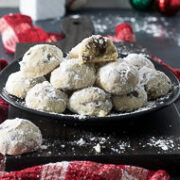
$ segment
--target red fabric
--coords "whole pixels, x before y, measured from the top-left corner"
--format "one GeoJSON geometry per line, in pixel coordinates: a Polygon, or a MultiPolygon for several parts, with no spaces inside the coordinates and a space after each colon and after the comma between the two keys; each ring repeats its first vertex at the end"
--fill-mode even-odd
{"type": "Polygon", "coordinates": [[[180,69],[174,68],[172,68],[172,67],[165,63],[160,59],[155,56],[152,55],[152,59],[157,62],[161,64],[175,74],[179,81],[180,81],[180,69]]]}
{"type": "Polygon", "coordinates": [[[135,42],[136,40],[135,35],[131,26],[129,23],[125,23],[121,24],[118,24],[115,28],[115,35],[113,36],[106,36],[109,38],[113,41],[116,42],[135,42]]]}
{"type": "Polygon", "coordinates": [[[170,180],[170,177],[168,173],[162,170],[160,170],[158,171],[153,174],[152,175],[149,179],[150,180],[170,180]]]}
{"type": "MultiPolygon", "coordinates": [[[[6,118],[7,120],[8,114],[8,104],[2,100],[0,98],[0,123],[4,121],[6,118]]],[[[2,71],[8,64],[6,60],[2,59],[0,59],[0,71],[2,71]]]]}
{"type": "Polygon", "coordinates": [[[156,172],[147,170],[147,169],[132,166],[120,165],[108,164],[104,164],[87,161],[75,161],[70,163],[67,169],[66,175],[65,178],[66,180],[77,179],[77,180],[82,179],[87,180],[85,179],[102,180],[117,180],[132,179],[133,176],[133,179],[144,180],[168,180],[171,178],[170,177],[167,172],[166,172],[162,170],[156,172]]]}
{"type": "Polygon", "coordinates": [[[8,62],[6,60],[2,59],[0,59],[0,71],[2,71],[8,64],[8,62]]]}
{"type": "Polygon", "coordinates": [[[28,168],[24,170],[18,171],[16,171],[8,173],[5,172],[1,174],[0,172],[0,180],[15,180],[19,179],[26,180],[38,180],[40,179],[41,169],[42,171],[42,166],[35,166],[37,167],[28,168]]]}
{"type": "Polygon", "coordinates": [[[8,114],[8,104],[2,100],[0,98],[0,123],[2,123],[6,118],[7,120],[8,114]]]}
{"type": "Polygon", "coordinates": [[[64,35],[62,34],[57,33],[53,33],[49,32],[48,34],[49,38],[49,42],[55,42],[63,39],[64,37],[64,35]]]}
{"type": "Polygon", "coordinates": [[[2,40],[4,47],[8,52],[13,53],[15,52],[16,44],[16,43],[27,42],[54,42],[62,39],[64,35],[55,33],[49,33],[45,32],[42,28],[33,26],[33,24],[31,18],[28,16],[20,14],[8,14],[10,15],[6,15],[1,18],[0,19],[0,31],[2,35],[2,40]]]}
{"type": "Polygon", "coordinates": [[[108,164],[104,164],[87,161],[74,161],[70,162],[63,162],[51,164],[36,166],[37,167],[28,168],[24,170],[7,173],[6,172],[0,173],[0,180],[11,179],[25,179],[32,180],[47,179],[52,180],[50,179],[56,180],[60,179],[67,180],[88,180],[86,179],[93,180],[123,180],[127,179],[148,180],[170,180],[170,176],[166,172],[161,170],[156,172],[152,171],[142,168],[132,166],[118,165],[108,164]]]}

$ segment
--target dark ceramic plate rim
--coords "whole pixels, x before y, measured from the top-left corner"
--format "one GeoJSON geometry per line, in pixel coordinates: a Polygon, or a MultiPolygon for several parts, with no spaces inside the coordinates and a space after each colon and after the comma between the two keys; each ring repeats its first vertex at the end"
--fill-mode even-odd
{"type": "Polygon", "coordinates": [[[17,60],[15,60],[3,70],[0,74],[0,83],[1,81],[0,88],[0,97],[9,104],[16,108],[32,113],[42,116],[44,116],[52,118],[60,119],[65,122],[69,120],[82,121],[86,122],[89,121],[89,122],[96,121],[108,121],[117,120],[136,117],[159,110],[166,107],[176,101],[180,93],[180,85],[178,80],[176,76],[170,71],[166,68],[164,67],[160,64],[156,62],[152,61],[157,69],[163,71],[171,80],[175,85],[177,88],[172,90],[173,91],[168,100],[162,104],[157,104],[157,106],[147,109],[139,111],[133,111],[128,113],[124,113],[118,114],[117,112],[112,114],[108,114],[110,115],[105,117],[84,116],[83,116],[75,114],[62,114],[52,113],[41,111],[36,110],[28,108],[17,102],[13,101],[13,99],[8,96],[8,99],[4,94],[4,86],[8,76],[12,73],[17,71],[17,69],[14,70],[10,72],[9,69],[13,66],[17,65],[18,63],[21,59],[17,60]]]}

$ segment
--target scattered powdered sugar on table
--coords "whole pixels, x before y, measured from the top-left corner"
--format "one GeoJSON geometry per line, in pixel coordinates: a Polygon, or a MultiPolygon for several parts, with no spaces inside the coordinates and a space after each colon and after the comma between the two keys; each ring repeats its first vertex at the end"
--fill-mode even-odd
{"type": "Polygon", "coordinates": [[[86,143],[84,139],[82,138],[80,138],[77,142],[78,145],[81,146],[85,144],[86,143]]]}
{"type": "Polygon", "coordinates": [[[62,114],[61,112],[61,114],[50,112],[50,114],[53,114],[67,117],[77,118],[82,121],[86,119],[88,117],[86,115],[72,114],[62,114]]]}
{"type": "Polygon", "coordinates": [[[82,137],[77,140],[72,140],[65,142],[64,141],[62,142],[58,140],[54,140],[50,142],[48,140],[44,140],[44,144],[42,145],[40,151],[38,152],[44,152],[46,151],[49,155],[49,152],[54,151],[53,149],[55,148],[58,151],[59,155],[64,153],[64,149],[66,149],[75,155],[76,153],[80,152],[80,148],[81,149],[83,154],[85,155],[90,153],[91,154],[103,154],[107,152],[107,151],[110,153],[116,153],[120,154],[125,152],[128,148],[134,151],[134,149],[132,148],[128,139],[124,140],[119,139],[116,143],[114,137],[110,136],[101,136],[89,134],[88,133],[84,136],[85,135],[81,135],[82,137]],[[63,148],[63,152],[62,150],[63,148]]]}
{"type": "Polygon", "coordinates": [[[87,133],[85,136],[82,132],[81,138],[74,140],[67,141],[55,140],[47,141],[49,140],[44,140],[44,143],[38,153],[38,156],[44,155],[46,152],[47,156],[50,156],[54,153],[60,155],[60,156],[64,154],[66,155],[70,153],[70,154],[77,155],[83,155],[88,157],[88,155],[95,154],[105,155],[106,154],[110,155],[115,154],[127,154],[139,151],[146,153],[148,153],[151,151],[158,154],[163,153],[171,153],[169,152],[179,153],[180,151],[180,138],[160,136],[160,137],[155,136],[151,136],[146,138],[137,139],[137,146],[134,146],[134,142],[133,142],[127,137],[122,137],[116,138],[112,135],[108,136],[100,136],[97,134],[95,135],[87,133]]]}
{"type": "Polygon", "coordinates": [[[166,31],[165,27],[169,26],[169,25],[165,19],[166,18],[160,17],[162,18],[158,18],[154,16],[145,17],[141,17],[141,19],[136,20],[136,16],[134,17],[123,17],[115,15],[112,15],[108,14],[105,18],[101,17],[101,14],[98,15],[102,18],[97,18],[96,16],[92,16],[90,17],[94,24],[94,25],[96,32],[103,33],[107,30],[109,26],[114,27],[118,24],[123,23],[131,23],[135,32],[143,32],[149,34],[150,34],[155,37],[158,37],[164,35],[164,36],[168,36],[168,32],[166,31]],[[161,22],[161,24],[159,23],[157,22],[161,22]]]}
{"type": "Polygon", "coordinates": [[[166,151],[170,149],[173,149],[175,147],[175,143],[173,139],[167,138],[161,138],[151,137],[147,142],[147,146],[159,148],[164,151],[166,151]]]}
{"type": "Polygon", "coordinates": [[[126,141],[128,142],[124,141],[119,141],[117,144],[117,146],[113,146],[112,144],[111,149],[112,150],[110,151],[115,152],[120,154],[123,153],[128,149],[132,150],[133,152],[134,150],[130,144],[130,142],[126,141]]]}
{"type": "Polygon", "coordinates": [[[125,17],[118,15],[116,15],[108,14],[104,17],[102,13],[100,13],[96,16],[92,15],[90,15],[90,17],[93,22],[95,29],[96,33],[102,33],[106,34],[109,27],[112,27],[110,31],[111,31],[110,34],[114,34],[114,28],[117,24],[126,23],[130,23],[132,26],[135,33],[144,33],[149,35],[153,37],[170,39],[174,40],[177,44],[179,47],[180,45],[180,38],[179,34],[170,23],[167,22],[166,17],[162,17],[148,16],[147,15],[139,17],[137,14],[134,14],[134,17],[125,17]]]}
{"type": "Polygon", "coordinates": [[[106,24],[102,24],[101,19],[97,19],[96,22],[94,18],[96,17],[92,16],[93,20],[92,18],[94,25],[95,31],[100,33],[104,33],[108,28],[106,24]]]}
{"type": "Polygon", "coordinates": [[[40,149],[41,147],[41,150],[45,150],[48,149],[48,145],[41,145],[40,149]]]}

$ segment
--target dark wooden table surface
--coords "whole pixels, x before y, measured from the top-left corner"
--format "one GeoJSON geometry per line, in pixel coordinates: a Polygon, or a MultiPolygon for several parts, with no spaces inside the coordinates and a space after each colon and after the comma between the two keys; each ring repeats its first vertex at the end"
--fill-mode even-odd
{"type": "MultiPolygon", "coordinates": [[[[137,41],[146,47],[155,55],[159,57],[169,64],[173,67],[180,68],[180,60],[179,62],[180,54],[180,34],[179,36],[180,28],[180,15],[173,17],[164,17],[157,13],[153,12],[147,13],[137,12],[133,10],[111,9],[87,9],[72,13],[68,13],[67,16],[72,15],[84,15],[89,17],[93,22],[95,27],[96,33],[100,33],[104,35],[109,34],[114,34],[114,26],[119,23],[126,22],[131,23],[133,27],[137,37],[137,41]]],[[[40,26],[47,31],[52,32],[61,32],[60,26],[61,20],[56,19],[54,20],[49,20],[36,22],[36,25],[40,26]]],[[[0,40],[0,58],[7,59],[10,64],[13,60],[13,55],[5,51],[2,45],[2,43],[0,40]]],[[[0,10],[0,17],[6,14],[10,13],[14,13],[18,12],[18,9],[12,9],[4,8],[0,10]]],[[[180,99],[176,103],[177,114],[180,110],[180,99]]],[[[172,175],[174,180],[180,179],[180,174],[178,175],[172,175]]]]}

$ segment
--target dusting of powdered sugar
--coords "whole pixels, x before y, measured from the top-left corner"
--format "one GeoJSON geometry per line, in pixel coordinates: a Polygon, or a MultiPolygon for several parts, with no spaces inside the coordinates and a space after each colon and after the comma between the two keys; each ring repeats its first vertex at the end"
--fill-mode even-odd
{"type": "Polygon", "coordinates": [[[44,139],[43,141],[44,143],[39,151],[39,156],[41,156],[41,152],[47,152],[48,156],[51,156],[51,154],[57,151],[57,155],[61,155],[69,153],[75,155],[80,155],[83,153],[84,156],[87,156],[91,154],[97,154],[101,155],[106,154],[126,154],[131,152],[131,153],[139,151],[146,153],[148,153],[152,151],[157,154],[163,153],[174,152],[179,152],[180,148],[180,138],[176,138],[171,136],[167,137],[163,136],[158,137],[154,136],[151,136],[144,138],[137,139],[137,146],[134,146],[134,141],[131,139],[127,137],[115,137],[113,134],[109,135],[98,134],[94,134],[87,132],[83,132],[79,135],[75,133],[72,139],[67,141],[55,140],[49,140],[51,141],[44,139]],[[75,137],[78,136],[79,138],[75,137]]]}
{"type": "Polygon", "coordinates": [[[86,64],[82,64],[76,59],[67,59],[67,60],[62,62],[60,67],[53,72],[51,77],[51,81],[56,87],[61,86],[62,89],[78,89],[85,86],[89,86],[93,84],[95,80],[95,70],[93,66],[86,64]],[[62,74],[64,75],[62,76],[58,76],[62,74]]]}
{"type": "MultiPolygon", "coordinates": [[[[174,91],[178,88],[179,90],[179,86],[172,84],[172,88],[173,90],[169,92],[169,93],[164,96],[160,97],[153,101],[148,101],[145,106],[133,111],[127,112],[115,112],[113,111],[105,117],[97,117],[100,118],[104,118],[109,117],[109,118],[113,117],[117,117],[117,116],[121,117],[134,114],[141,112],[145,112],[149,110],[153,109],[159,106],[160,105],[162,106],[171,96],[172,95],[172,91],[174,91]]],[[[70,112],[60,113],[50,112],[46,112],[42,110],[37,110],[44,113],[46,113],[54,115],[58,115],[60,117],[67,117],[75,119],[79,119],[81,121],[86,121],[87,119],[94,118],[98,118],[94,116],[88,117],[90,116],[84,115],[74,114],[70,112]]],[[[25,101],[22,99],[20,99],[11,95],[4,89],[4,93],[8,95],[13,101],[20,105],[24,107],[27,107],[25,101]]],[[[100,94],[109,98],[109,95],[102,90],[98,88],[94,87],[98,92],[98,93],[102,93],[100,94]]]]}
{"type": "Polygon", "coordinates": [[[152,138],[148,139],[146,146],[155,147],[155,148],[159,148],[164,151],[168,151],[169,149],[173,149],[175,147],[175,143],[173,139],[169,138],[167,138],[159,137],[161,138],[157,137],[159,138],[154,137],[150,137],[152,138]]]}
{"type": "Polygon", "coordinates": [[[139,69],[138,70],[143,67],[146,67],[154,69],[154,66],[152,62],[147,58],[146,57],[144,54],[140,54],[132,53],[130,54],[123,59],[126,61],[126,62],[135,66],[139,69]]]}
{"type": "Polygon", "coordinates": [[[21,154],[25,152],[30,152],[35,150],[39,148],[42,142],[42,135],[38,127],[31,122],[27,120],[18,118],[16,118],[11,120],[9,119],[7,120],[0,125],[0,135],[2,139],[2,141],[0,141],[0,144],[1,148],[0,149],[2,154],[9,154],[13,155],[14,153],[15,152],[19,154],[21,154]]]}
{"type": "MultiPolygon", "coordinates": [[[[139,152],[146,153],[152,152],[156,154],[169,153],[180,153],[180,138],[172,136],[151,136],[136,138],[135,136],[134,138],[127,136],[130,133],[125,130],[121,132],[112,131],[109,135],[108,131],[107,133],[85,130],[81,130],[77,132],[75,130],[72,136],[66,140],[62,139],[63,140],[57,139],[43,139],[43,144],[37,154],[37,156],[44,156],[45,154],[48,156],[52,156],[52,154],[56,154],[60,156],[65,155],[74,155],[81,156],[83,153],[83,156],[87,157],[91,155],[105,155],[126,154],[139,152]]],[[[169,124],[169,128],[173,128],[173,125],[169,124]]]]}
{"type": "Polygon", "coordinates": [[[77,142],[78,145],[81,146],[85,144],[87,142],[82,138],[80,138],[77,142]]]}
{"type": "Polygon", "coordinates": [[[124,112],[112,113],[107,116],[108,117],[110,117],[123,116],[135,114],[140,112],[147,111],[156,107],[157,106],[156,102],[152,101],[149,101],[145,106],[133,111],[129,112],[124,112]]]}
{"type": "Polygon", "coordinates": [[[115,62],[108,64],[101,68],[100,69],[98,73],[98,84],[100,84],[106,90],[116,94],[120,92],[123,93],[129,92],[134,88],[134,84],[137,80],[138,82],[138,74],[137,70],[130,65],[124,62],[118,61],[116,62],[115,62]],[[106,83],[109,82],[108,84],[106,83]]]}
{"type": "MultiPolygon", "coordinates": [[[[45,98],[46,99],[52,99],[56,101],[60,101],[65,102],[65,96],[63,99],[64,94],[60,91],[57,92],[51,85],[48,81],[44,81],[43,83],[36,84],[33,88],[28,91],[27,97],[31,95],[31,96],[35,96],[38,100],[39,98],[39,102],[43,102],[45,98]]],[[[30,101],[29,103],[31,103],[30,101]]]]}
{"type": "Polygon", "coordinates": [[[159,18],[152,16],[146,17],[148,16],[143,17],[140,17],[137,21],[136,15],[133,17],[122,17],[119,15],[115,15],[107,14],[104,18],[100,12],[98,16],[102,18],[97,18],[97,16],[92,16],[90,17],[94,24],[96,32],[99,33],[103,33],[108,29],[109,25],[110,27],[114,27],[118,24],[126,22],[131,23],[135,32],[141,32],[145,33],[150,34],[155,37],[158,37],[164,35],[164,36],[168,36],[168,33],[164,27],[166,27],[170,25],[168,24],[164,17],[159,18]],[[158,23],[160,20],[161,24],[158,23]]]}
{"type": "Polygon", "coordinates": [[[139,71],[139,79],[140,83],[145,84],[151,80],[156,78],[158,74],[159,71],[157,71],[154,69],[144,66],[145,67],[142,67],[139,71]]]}
{"type": "Polygon", "coordinates": [[[9,120],[9,119],[5,121],[5,122],[0,125],[0,129],[3,130],[8,131],[6,132],[12,131],[18,128],[23,122],[23,121],[27,121],[22,119],[17,118],[13,120],[9,120]]]}
{"type": "MultiPolygon", "coordinates": [[[[148,101],[145,106],[133,111],[127,112],[113,112],[112,110],[111,114],[107,115],[106,117],[112,118],[110,117],[125,116],[135,114],[142,112],[146,112],[147,111],[155,108],[160,105],[163,105],[165,101],[169,99],[171,95],[171,92],[168,93],[168,94],[162,97],[158,98],[154,101],[148,101]]],[[[85,121],[86,119],[93,118],[97,118],[97,117],[93,116],[90,117],[85,115],[71,114],[61,114],[53,113],[51,114],[55,114],[57,115],[70,117],[80,119],[78,120],[85,121]]],[[[176,88],[174,85],[173,88],[176,88]]],[[[98,119],[99,118],[100,118],[99,116],[98,119]]]]}
{"type": "MultiPolygon", "coordinates": [[[[89,15],[90,18],[93,22],[95,29],[96,33],[106,34],[110,27],[114,27],[118,24],[125,23],[130,23],[132,26],[135,33],[143,33],[149,35],[153,37],[160,38],[172,39],[176,42],[179,47],[180,45],[180,37],[178,31],[168,22],[167,21],[166,17],[161,17],[149,16],[143,16],[139,17],[137,13],[132,14],[135,16],[131,17],[126,17],[114,14],[107,13],[105,17],[103,13],[99,13],[95,16],[96,15],[89,15]]],[[[114,28],[110,28],[110,34],[114,34],[114,28]]]]}

